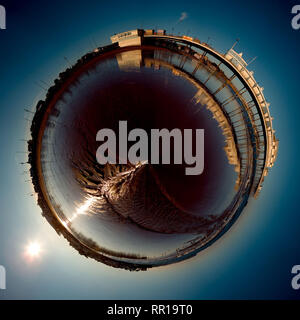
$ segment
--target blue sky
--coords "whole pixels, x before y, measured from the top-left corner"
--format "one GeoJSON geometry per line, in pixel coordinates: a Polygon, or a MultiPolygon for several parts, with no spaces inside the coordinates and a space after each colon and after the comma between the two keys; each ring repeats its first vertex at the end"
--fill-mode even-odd
{"type": "Polygon", "coordinates": [[[300,293],[290,287],[292,266],[300,263],[298,183],[299,177],[299,116],[300,32],[291,28],[291,11],[294,1],[172,1],[130,2],[75,1],[12,1],[1,1],[7,10],[7,30],[0,30],[0,95],[1,175],[0,192],[1,196],[0,225],[0,264],[7,268],[7,290],[0,292],[0,299],[67,299],[73,298],[106,299],[207,299],[300,298],[300,293]],[[247,60],[255,56],[259,56],[251,66],[257,80],[264,88],[265,96],[271,104],[270,108],[277,137],[280,141],[278,160],[266,180],[260,196],[257,200],[253,199],[236,223],[218,242],[192,259],[176,265],[154,269],[147,272],[132,273],[114,269],[82,257],[61,238],[42,217],[33,197],[28,196],[31,191],[27,176],[22,174],[25,168],[18,163],[26,159],[23,153],[16,153],[24,150],[24,143],[18,140],[27,138],[28,124],[24,108],[32,108],[38,99],[43,97],[45,92],[39,85],[43,85],[40,80],[50,84],[60,72],[68,66],[65,57],[72,62],[94,47],[94,41],[99,45],[108,44],[111,34],[136,28],[162,28],[182,34],[188,34],[206,42],[209,36],[211,45],[222,52],[230,48],[236,38],[241,38],[236,51],[242,51],[247,60]],[[41,241],[44,249],[39,260],[30,263],[24,258],[24,249],[27,243],[33,240],[41,241]],[[178,24],[182,12],[187,12],[187,18],[178,24]]]}

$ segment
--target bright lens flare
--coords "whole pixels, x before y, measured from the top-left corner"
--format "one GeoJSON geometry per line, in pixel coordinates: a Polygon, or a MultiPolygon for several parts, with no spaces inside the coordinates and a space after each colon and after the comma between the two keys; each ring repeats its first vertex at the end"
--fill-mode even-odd
{"type": "Polygon", "coordinates": [[[82,215],[86,214],[86,212],[95,201],[96,200],[92,197],[89,198],[78,208],[76,213],[78,214],[76,215],[84,214],[82,215]]]}
{"type": "Polygon", "coordinates": [[[89,198],[87,198],[83,204],[77,208],[76,213],[67,221],[69,222],[63,222],[64,225],[68,225],[66,224],[73,222],[79,215],[83,215],[87,214],[88,209],[91,207],[96,200],[95,198],[91,197],[89,198]]]}
{"type": "Polygon", "coordinates": [[[26,249],[26,255],[30,257],[31,258],[35,258],[39,256],[41,252],[41,245],[37,242],[32,242],[30,243],[29,243],[26,249]]]}

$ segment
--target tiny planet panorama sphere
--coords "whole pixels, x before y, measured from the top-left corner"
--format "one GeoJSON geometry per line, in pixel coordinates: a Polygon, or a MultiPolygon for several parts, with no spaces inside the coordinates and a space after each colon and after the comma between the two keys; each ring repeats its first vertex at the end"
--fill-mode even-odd
{"type": "Polygon", "coordinates": [[[31,127],[31,138],[28,142],[29,158],[31,177],[43,215],[58,233],[64,236],[79,253],[111,266],[131,270],[145,270],[152,267],[171,264],[192,257],[218,239],[226,232],[241,213],[251,196],[257,197],[264,179],[277,156],[278,141],[275,137],[268,104],[263,95],[263,89],[256,82],[244,59],[232,48],[225,54],[221,54],[205,43],[191,37],[170,35],[164,30],[145,30],[137,29],[111,36],[112,44],[98,48],[82,57],[71,67],[62,72],[48,91],[45,100],[38,102],[31,127]],[[189,148],[192,158],[197,152],[198,143],[194,135],[189,142],[182,134],[183,147],[175,152],[175,137],[170,144],[172,160],[168,163],[145,161],[127,161],[120,150],[126,145],[127,153],[136,143],[120,131],[120,123],[126,124],[127,133],[137,128],[150,138],[153,129],[171,131],[175,128],[184,133],[203,129],[203,171],[199,174],[186,174],[186,169],[198,164],[174,162],[179,150],[183,153],[189,148]],[[104,128],[116,133],[116,147],[111,154],[118,162],[99,163],[96,156],[100,143],[96,138],[99,131],[104,128]]]}

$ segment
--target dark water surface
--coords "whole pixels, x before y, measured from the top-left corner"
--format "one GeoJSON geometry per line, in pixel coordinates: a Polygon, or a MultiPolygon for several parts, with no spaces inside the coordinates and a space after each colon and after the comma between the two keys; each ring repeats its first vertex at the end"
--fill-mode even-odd
{"type": "Polygon", "coordinates": [[[57,102],[48,119],[42,142],[42,171],[48,195],[58,215],[71,230],[85,242],[93,241],[102,248],[117,252],[133,254],[149,257],[160,257],[184,246],[189,241],[206,233],[203,229],[203,221],[214,221],[225,211],[236,194],[234,187],[237,177],[234,166],[229,164],[224,148],[225,141],[221,128],[211,112],[203,105],[192,100],[198,90],[194,84],[182,76],[174,74],[170,68],[138,65],[134,59],[130,62],[119,54],[98,62],[80,75],[67,89],[57,102]],[[96,139],[97,131],[103,128],[112,128],[117,134],[120,120],[128,120],[128,131],[135,128],[143,128],[150,134],[151,129],[173,128],[186,129],[205,129],[204,170],[201,175],[189,176],[185,174],[186,165],[146,165],[134,174],[135,178],[126,192],[119,192],[117,202],[111,208],[104,202],[100,192],[102,183],[114,177],[120,172],[127,172],[135,169],[130,165],[103,167],[96,162],[96,151],[100,144],[96,139]]]}

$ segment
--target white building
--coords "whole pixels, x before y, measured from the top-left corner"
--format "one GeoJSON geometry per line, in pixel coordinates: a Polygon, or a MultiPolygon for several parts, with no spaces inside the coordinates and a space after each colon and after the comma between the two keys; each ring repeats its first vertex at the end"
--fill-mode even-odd
{"type": "Polygon", "coordinates": [[[111,39],[112,43],[118,42],[120,47],[130,46],[134,46],[141,45],[141,42],[142,30],[137,29],[135,30],[128,31],[121,33],[117,34],[112,36],[111,39]]]}

